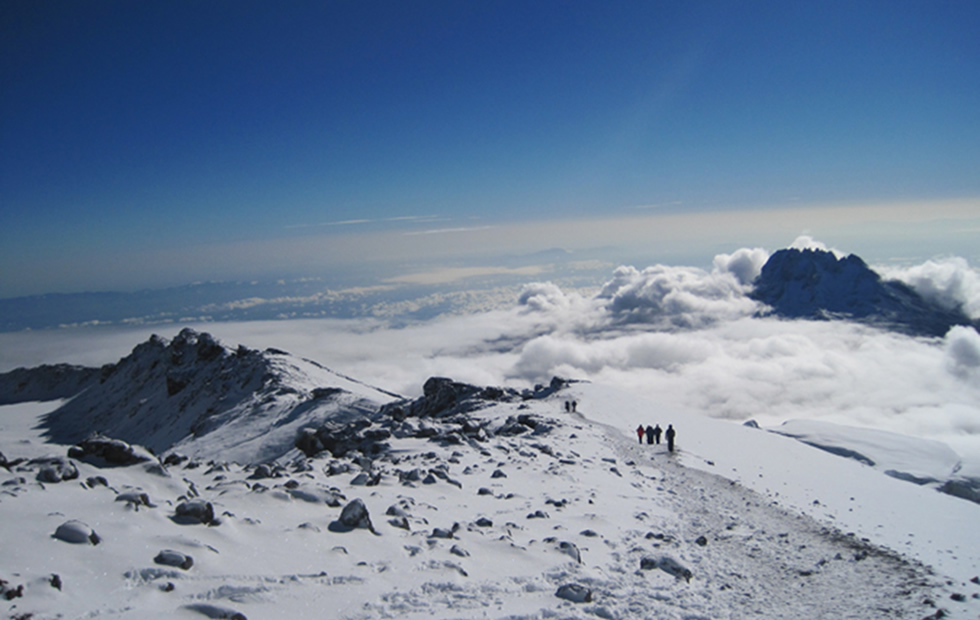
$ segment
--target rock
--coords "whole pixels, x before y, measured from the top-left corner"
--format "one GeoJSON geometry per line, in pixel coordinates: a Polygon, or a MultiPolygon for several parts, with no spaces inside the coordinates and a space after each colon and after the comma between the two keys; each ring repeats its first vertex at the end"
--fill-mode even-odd
{"type": "Polygon", "coordinates": [[[147,493],[139,491],[127,491],[118,494],[114,500],[126,502],[133,507],[137,508],[140,506],[155,507],[150,501],[150,499],[147,493]]]}
{"type": "Polygon", "coordinates": [[[396,504],[392,504],[386,511],[386,515],[396,517],[405,517],[409,516],[407,512],[400,506],[396,504]]]}
{"type": "Polygon", "coordinates": [[[38,465],[39,469],[36,478],[39,482],[56,483],[69,480],[77,479],[79,475],[77,468],[70,460],[62,457],[43,457],[45,458],[34,459],[29,462],[29,465],[38,465]]]}
{"type": "Polygon", "coordinates": [[[248,478],[251,479],[265,479],[274,477],[278,477],[278,474],[270,464],[259,464],[248,478]]]}
{"type": "Polygon", "coordinates": [[[155,457],[144,448],[137,446],[133,446],[123,441],[95,433],[68,450],[68,456],[97,466],[126,466],[155,460],[155,457]]]}
{"type": "Polygon", "coordinates": [[[338,520],[331,524],[331,531],[350,531],[354,529],[367,529],[373,533],[377,534],[372,523],[366,506],[361,498],[355,498],[344,507],[338,520]]]}
{"type": "MultiPolygon", "coordinates": [[[[24,587],[23,584],[13,587],[6,581],[0,578],[0,594],[5,599],[9,601],[23,596],[23,591],[24,587]]],[[[20,617],[18,616],[11,616],[11,618],[20,617]]]]}
{"type": "Polygon", "coordinates": [[[408,531],[410,531],[410,525],[407,518],[403,516],[399,517],[396,517],[388,520],[388,522],[391,526],[408,531]]]}
{"type": "Polygon", "coordinates": [[[593,600],[592,591],[576,583],[570,583],[560,586],[556,592],[557,597],[576,603],[590,602],[593,600]]]}
{"type": "Polygon", "coordinates": [[[707,545],[708,541],[706,537],[704,535],[700,535],[695,541],[695,543],[702,547],[707,545]]]}
{"type": "Polygon", "coordinates": [[[454,537],[453,531],[449,529],[436,527],[432,530],[431,536],[432,538],[451,539],[454,537]]]}
{"type": "Polygon", "coordinates": [[[582,563],[580,551],[574,543],[566,541],[561,541],[558,546],[560,552],[567,555],[580,564],[582,563]]]}
{"type": "Polygon", "coordinates": [[[508,477],[506,473],[499,469],[495,469],[491,474],[491,478],[504,478],[508,477]]]}
{"type": "Polygon", "coordinates": [[[469,552],[468,552],[457,545],[453,545],[449,552],[460,557],[469,557],[469,552]]]}
{"type": "Polygon", "coordinates": [[[177,567],[186,570],[190,569],[194,563],[192,557],[177,551],[168,549],[160,551],[154,559],[154,563],[158,564],[177,567]]]}
{"type": "Polygon", "coordinates": [[[481,517],[474,523],[479,527],[492,527],[493,524],[492,520],[486,517],[481,517]]]}
{"type": "Polygon", "coordinates": [[[691,571],[685,567],[676,560],[668,556],[662,556],[658,557],[645,557],[641,559],[640,569],[647,570],[659,569],[672,575],[678,579],[684,578],[688,583],[693,575],[691,571]]]}
{"type": "Polygon", "coordinates": [[[213,505],[209,502],[199,499],[182,502],[176,506],[174,520],[179,523],[186,524],[193,524],[197,523],[209,525],[216,525],[213,505]]]}
{"type": "Polygon", "coordinates": [[[71,520],[59,525],[53,536],[57,539],[66,542],[74,544],[87,544],[96,545],[101,542],[101,538],[86,524],[80,521],[75,520],[71,520]]]}
{"type": "Polygon", "coordinates": [[[184,608],[198,613],[214,620],[247,620],[245,615],[232,609],[227,608],[205,603],[194,603],[184,606],[184,608]]]}

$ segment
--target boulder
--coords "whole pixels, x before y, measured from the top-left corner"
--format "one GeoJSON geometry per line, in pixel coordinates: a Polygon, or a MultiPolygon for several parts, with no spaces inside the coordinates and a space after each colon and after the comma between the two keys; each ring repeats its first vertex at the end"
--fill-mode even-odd
{"type": "Polygon", "coordinates": [[[77,468],[70,460],[62,457],[45,457],[31,460],[28,464],[39,466],[38,472],[36,478],[39,482],[56,483],[69,480],[77,479],[79,475],[77,468]]]}
{"type": "Polygon", "coordinates": [[[141,491],[133,490],[120,493],[116,496],[115,501],[127,502],[132,507],[137,509],[141,506],[152,507],[156,507],[151,502],[147,493],[141,491]]]}
{"type": "Polygon", "coordinates": [[[354,529],[367,529],[373,533],[377,534],[371,521],[367,507],[360,498],[355,498],[346,505],[342,510],[339,519],[330,525],[331,531],[350,531],[354,529]]]}
{"type": "Polygon", "coordinates": [[[576,603],[592,602],[592,591],[577,583],[569,583],[561,585],[556,592],[557,597],[576,603]]]}
{"type": "Polygon", "coordinates": [[[572,558],[575,562],[580,564],[582,563],[580,550],[578,548],[574,543],[566,541],[561,541],[558,546],[560,552],[565,554],[572,558]]]}
{"type": "Polygon", "coordinates": [[[93,434],[68,450],[68,456],[97,466],[126,466],[155,460],[154,456],[144,448],[131,445],[123,441],[98,434],[93,434]]]}
{"type": "Polygon", "coordinates": [[[645,557],[641,559],[640,569],[647,570],[659,569],[672,575],[678,580],[683,578],[685,581],[689,582],[693,575],[691,571],[673,558],[668,556],[661,556],[657,557],[645,557]]]}
{"type": "Polygon", "coordinates": [[[197,524],[216,525],[216,523],[213,505],[209,502],[198,499],[182,502],[177,505],[175,511],[174,521],[184,524],[197,524]]]}
{"type": "Polygon", "coordinates": [[[80,521],[75,520],[71,520],[59,525],[53,536],[57,539],[66,542],[74,544],[87,544],[96,545],[101,542],[101,538],[86,524],[80,521]]]}
{"type": "Polygon", "coordinates": [[[186,570],[190,569],[194,563],[192,557],[183,553],[173,550],[166,549],[159,552],[154,559],[155,564],[177,567],[186,570]]]}

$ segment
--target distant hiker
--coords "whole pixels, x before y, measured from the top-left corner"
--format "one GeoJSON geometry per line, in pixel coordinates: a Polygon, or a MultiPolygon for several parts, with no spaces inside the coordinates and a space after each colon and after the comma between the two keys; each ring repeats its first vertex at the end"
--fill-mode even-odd
{"type": "Polygon", "coordinates": [[[570,412],[571,411],[571,407],[570,402],[566,400],[565,402],[564,400],[564,407],[566,412],[570,412]]]}
{"type": "Polygon", "coordinates": [[[642,446],[645,430],[642,424],[640,424],[637,428],[637,434],[638,436],[639,442],[642,446]]]}
{"type": "Polygon", "coordinates": [[[652,445],[654,442],[654,429],[652,426],[648,425],[645,430],[646,439],[648,445],[652,445]]]}
{"type": "Polygon", "coordinates": [[[577,410],[577,401],[573,400],[572,402],[571,400],[571,410],[572,412],[576,412],[577,410]]]}
{"type": "Polygon", "coordinates": [[[669,452],[674,452],[674,441],[676,433],[672,426],[673,425],[668,425],[665,435],[667,442],[669,452]]]}
{"type": "Polygon", "coordinates": [[[659,445],[661,441],[662,430],[658,423],[653,430],[653,434],[655,443],[659,445]]]}

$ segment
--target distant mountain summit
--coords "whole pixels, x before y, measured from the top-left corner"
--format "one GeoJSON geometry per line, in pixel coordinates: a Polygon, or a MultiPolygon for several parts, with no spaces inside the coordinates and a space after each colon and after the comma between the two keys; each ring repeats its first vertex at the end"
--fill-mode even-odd
{"type": "Polygon", "coordinates": [[[821,319],[848,319],[913,335],[941,337],[954,325],[978,326],[959,309],[950,309],[926,299],[902,282],[884,280],[859,257],[853,254],[839,259],[832,252],[810,249],[785,249],[776,252],[769,258],[755,282],[750,297],[769,306],[772,314],[786,318],[821,319]]]}

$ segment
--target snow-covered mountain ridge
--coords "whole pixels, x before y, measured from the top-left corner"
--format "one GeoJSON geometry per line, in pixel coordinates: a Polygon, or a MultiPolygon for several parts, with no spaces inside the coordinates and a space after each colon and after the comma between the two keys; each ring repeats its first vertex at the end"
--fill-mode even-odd
{"type": "Polygon", "coordinates": [[[904,283],[884,279],[855,254],[839,258],[833,253],[825,250],[791,248],[777,251],[770,256],[754,282],[750,297],[769,306],[775,315],[787,318],[819,319],[842,318],[871,324],[915,335],[942,337],[955,325],[979,326],[959,308],[948,308],[927,300],[904,283]]]}
{"type": "MultiPolygon", "coordinates": [[[[262,352],[242,347],[228,349],[208,334],[184,329],[171,342],[154,335],[117,363],[102,367],[97,378],[81,384],[81,392],[46,417],[43,423],[48,438],[55,443],[74,444],[94,432],[143,445],[159,454],[178,447],[185,455],[200,456],[220,448],[222,459],[247,463],[268,462],[292,451],[300,429],[328,419],[342,419],[375,411],[398,396],[363,384],[313,363],[271,348],[262,352]]],[[[22,380],[29,384],[43,385],[50,372],[41,367],[37,381],[22,380]]]]}
{"type": "Polygon", "coordinates": [[[31,433],[31,421],[45,410],[31,402],[4,408],[1,447],[7,472],[0,491],[0,531],[6,544],[0,566],[9,617],[224,618],[300,618],[481,617],[538,620],[549,618],[906,618],[975,617],[980,608],[979,560],[972,522],[977,506],[889,478],[850,460],[838,458],[788,438],[716,420],[686,416],[671,419],[679,434],[679,451],[670,455],[663,445],[639,444],[630,429],[637,419],[667,422],[654,403],[588,383],[557,382],[522,395],[434,378],[421,398],[386,406],[388,423],[376,417],[363,429],[428,428],[432,432],[373,435],[377,451],[366,444],[340,453],[292,454],[273,463],[246,465],[223,461],[219,445],[206,457],[109,467],[84,459],[46,456],[60,448],[31,433]],[[55,459],[68,462],[63,480],[47,473],[55,459]]]}

